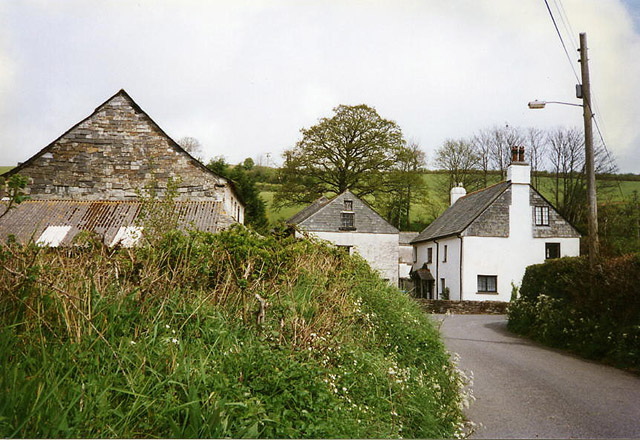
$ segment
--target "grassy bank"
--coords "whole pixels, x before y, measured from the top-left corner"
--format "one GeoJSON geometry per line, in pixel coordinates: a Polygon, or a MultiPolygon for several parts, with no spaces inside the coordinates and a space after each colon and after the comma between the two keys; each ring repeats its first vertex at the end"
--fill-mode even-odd
{"type": "Polygon", "coordinates": [[[288,238],[259,237],[239,227],[217,235],[171,233],[152,245],[133,249],[107,249],[94,243],[71,249],[3,247],[0,253],[0,385],[4,393],[0,403],[0,435],[4,437],[377,437],[451,437],[461,432],[460,380],[430,320],[405,295],[383,283],[361,259],[351,257],[322,244],[288,238]]]}

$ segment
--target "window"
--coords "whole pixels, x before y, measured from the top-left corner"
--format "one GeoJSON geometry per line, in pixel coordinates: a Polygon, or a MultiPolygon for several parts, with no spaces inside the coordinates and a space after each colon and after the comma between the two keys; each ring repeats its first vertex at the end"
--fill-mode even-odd
{"type": "Polygon", "coordinates": [[[344,210],[347,211],[353,211],[353,201],[351,200],[344,200],[344,210]]]}
{"type": "Polygon", "coordinates": [[[443,262],[447,262],[448,246],[446,245],[444,245],[443,256],[443,262]]]}
{"type": "Polygon", "coordinates": [[[351,230],[355,229],[354,214],[355,213],[342,212],[341,215],[341,228],[339,229],[347,230],[351,230]]]}
{"type": "Polygon", "coordinates": [[[429,247],[428,249],[427,258],[427,263],[432,263],[433,252],[433,248],[429,247]]]}
{"type": "Polygon", "coordinates": [[[545,206],[535,206],[535,225],[538,226],[549,226],[549,207],[545,206]]]}
{"type": "Polygon", "coordinates": [[[417,263],[417,250],[416,246],[412,246],[412,254],[414,264],[416,261],[417,263]]]}
{"type": "Polygon", "coordinates": [[[497,293],[497,276],[478,275],[477,280],[477,285],[478,293],[497,293]]]}
{"type": "Polygon", "coordinates": [[[560,258],[560,243],[545,243],[545,258],[548,259],[560,258]]]}
{"type": "Polygon", "coordinates": [[[446,288],[446,282],[445,278],[441,278],[440,280],[441,288],[441,293],[445,293],[444,292],[446,288]]]}

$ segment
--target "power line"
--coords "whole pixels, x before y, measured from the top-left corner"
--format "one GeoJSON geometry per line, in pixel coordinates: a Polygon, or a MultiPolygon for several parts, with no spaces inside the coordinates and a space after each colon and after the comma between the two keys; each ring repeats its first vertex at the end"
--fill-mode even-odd
{"type": "MultiPolygon", "coordinates": [[[[611,164],[615,164],[615,163],[607,146],[599,124],[596,115],[599,117],[599,109],[593,95],[592,95],[590,104],[583,100],[583,104],[596,109],[598,113],[594,113],[590,107],[593,121],[595,124],[601,143],[608,158],[611,164]]],[[[581,80],[578,75],[575,68],[574,63],[569,53],[557,23],[550,6],[548,0],[544,0],[548,12],[552,21],[565,53],[578,84],[581,84],[581,80]]],[[[570,35],[569,39],[575,51],[578,51],[571,36],[573,32],[568,16],[562,4],[562,0],[553,0],[559,13],[560,19],[565,29],[570,35]]],[[[622,188],[619,179],[616,179],[619,189],[622,195],[622,188]]]]}
{"type": "Polygon", "coordinates": [[[546,6],[554,26],[563,48],[572,70],[577,81],[580,83],[580,80],[566,46],[552,11],[547,0],[544,0],[546,6]]]}

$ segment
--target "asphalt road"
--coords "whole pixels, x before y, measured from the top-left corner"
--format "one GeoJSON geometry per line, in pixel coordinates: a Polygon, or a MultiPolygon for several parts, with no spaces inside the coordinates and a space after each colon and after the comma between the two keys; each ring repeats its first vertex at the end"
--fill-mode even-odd
{"type": "Polygon", "coordinates": [[[474,379],[473,392],[476,399],[466,412],[469,419],[479,425],[472,437],[477,438],[640,438],[640,377],[620,370],[576,357],[558,350],[550,349],[514,335],[506,330],[506,317],[493,315],[433,315],[436,320],[443,320],[441,331],[448,350],[460,354],[459,368],[473,372],[474,379]]]}

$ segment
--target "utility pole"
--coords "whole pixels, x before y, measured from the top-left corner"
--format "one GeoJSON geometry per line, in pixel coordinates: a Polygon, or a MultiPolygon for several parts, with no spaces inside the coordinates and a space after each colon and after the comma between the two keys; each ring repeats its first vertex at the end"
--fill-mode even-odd
{"type": "Polygon", "coordinates": [[[585,139],[585,170],[587,182],[588,214],[588,231],[589,261],[591,270],[595,269],[597,263],[599,252],[597,209],[596,187],[595,174],[592,123],[593,115],[591,101],[587,48],[586,33],[580,33],[580,57],[582,80],[582,91],[585,139]]]}

